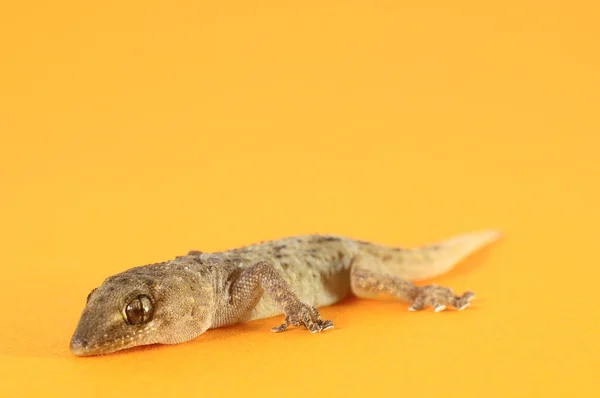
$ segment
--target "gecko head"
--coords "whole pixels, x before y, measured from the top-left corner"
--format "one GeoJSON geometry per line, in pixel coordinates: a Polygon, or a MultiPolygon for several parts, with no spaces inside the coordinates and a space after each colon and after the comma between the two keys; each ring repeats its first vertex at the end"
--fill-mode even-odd
{"type": "Polygon", "coordinates": [[[162,264],[155,267],[138,267],[107,278],[102,284],[90,292],[70,344],[70,351],[77,356],[102,355],[133,347],[158,343],[171,344],[187,341],[206,331],[211,324],[214,305],[214,293],[211,285],[198,280],[191,282],[189,272],[162,264]]]}

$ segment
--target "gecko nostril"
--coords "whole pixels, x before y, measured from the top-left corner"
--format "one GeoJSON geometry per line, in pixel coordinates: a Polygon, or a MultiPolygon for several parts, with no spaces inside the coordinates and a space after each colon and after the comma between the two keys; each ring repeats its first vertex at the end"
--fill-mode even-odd
{"type": "Polygon", "coordinates": [[[70,347],[72,351],[79,351],[79,350],[87,348],[89,346],[89,342],[85,339],[73,338],[70,343],[70,347]]]}

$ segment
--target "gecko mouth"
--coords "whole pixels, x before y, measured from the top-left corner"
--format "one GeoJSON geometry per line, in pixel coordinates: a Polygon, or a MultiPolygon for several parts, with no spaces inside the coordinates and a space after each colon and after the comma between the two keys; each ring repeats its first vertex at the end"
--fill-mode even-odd
{"type": "Polygon", "coordinates": [[[95,356],[108,354],[124,349],[130,348],[136,345],[132,342],[128,343],[119,341],[115,344],[116,343],[104,344],[90,344],[86,339],[78,338],[75,334],[70,342],[70,349],[71,353],[77,356],[83,357],[84,356],[95,356]]]}
{"type": "Polygon", "coordinates": [[[71,353],[77,356],[90,356],[103,355],[130,348],[140,345],[155,344],[155,339],[149,338],[148,333],[153,331],[156,326],[134,330],[118,333],[109,330],[104,333],[98,332],[103,328],[95,327],[78,327],[71,338],[70,345],[70,349],[71,353]],[[115,336],[110,339],[109,336],[115,336]]]}
{"type": "Polygon", "coordinates": [[[107,354],[116,351],[122,347],[115,347],[111,344],[109,345],[91,344],[87,339],[79,337],[75,334],[72,338],[70,342],[70,350],[74,355],[79,356],[93,356],[107,354]]]}

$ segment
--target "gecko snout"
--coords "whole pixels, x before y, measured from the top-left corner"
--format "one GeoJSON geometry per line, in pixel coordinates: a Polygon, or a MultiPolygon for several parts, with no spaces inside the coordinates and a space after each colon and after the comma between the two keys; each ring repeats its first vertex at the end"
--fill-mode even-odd
{"type": "Polygon", "coordinates": [[[88,341],[84,339],[77,338],[74,336],[71,340],[70,345],[70,349],[72,353],[78,356],[81,356],[86,354],[87,350],[86,350],[89,345],[88,341]]]}

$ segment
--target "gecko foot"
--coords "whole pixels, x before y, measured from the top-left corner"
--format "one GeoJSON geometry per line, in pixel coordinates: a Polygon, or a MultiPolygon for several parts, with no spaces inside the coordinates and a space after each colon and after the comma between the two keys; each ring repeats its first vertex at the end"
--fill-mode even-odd
{"type": "Polygon", "coordinates": [[[304,326],[312,333],[321,332],[333,328],[334,326],[331,320],[322,321],[316,308],[300,303],[292,307],[286,314],[284,322],[280,325],[272,328],[271,331],[276,333],[285,331],[289,325],[298,326],[304,326]]]}
{"type": "Polygon", "coordinates": [[[463,310],[470,305],[470,301],[475,298],[474,292],[466,292],[461,296],[457,296],[448,288],[435,285],[426,285],[428,286],[417,287],[416,294],[408,311],[418,311],[422,309],[426,306],[431,306],[435,312],[440,312],[446,309],[446,305],[449,305],[459,310],[463,310]]]}

